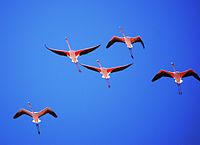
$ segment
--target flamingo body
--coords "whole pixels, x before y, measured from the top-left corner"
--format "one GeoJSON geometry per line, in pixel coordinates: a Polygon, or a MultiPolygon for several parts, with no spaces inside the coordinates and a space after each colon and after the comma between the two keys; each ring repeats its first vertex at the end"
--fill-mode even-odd
{"type": "Polygon", "coordinates": [[[80,54],[76,55],[76,51],[72,50],[69,51],[69,56],[68,56],[72,61],[74,63],[78,63],[78,59],[76,59],[80,56],[78,55],[80,54]]]}
{"type": "Polygon", "coordinates": [[[131,42],[130,37],[124,37],[125,44],[126,44],[129,49],[133,47],[132,43],[131,42]]]}
{"type": "Polygon", "coordinates": [[[108,72],[108,69],[106,68],[101,68],[100,71],[101,75],[102,73],[102,78],[107,79],[111,78],[110,77],[109,74],[112,72],[108,72]]]}

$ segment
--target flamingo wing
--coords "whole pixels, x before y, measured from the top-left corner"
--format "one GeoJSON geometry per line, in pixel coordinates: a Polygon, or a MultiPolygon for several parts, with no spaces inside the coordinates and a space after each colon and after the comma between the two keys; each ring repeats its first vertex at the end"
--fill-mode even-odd
{"type": "Polygon", "coordinates": [[[143,39],[139,36],[134,37],[130,38],[130,40],[132,44],[138,42],[140,42],[142,44],[143,48],[145,48],[144,43],[142,40],[143,39]]]}
{"type": "Polygon", "coordinates": [[[108,43],[106,47],[107,48],[108,48],[116,42],[120,42],[125,43],[125,41],[123,37],[113,36],[109,42],[108,43]]]}
{"type": "Polygon", "coordinates": [[[133,63],[121,66],[110,68],[107,69],[107,72],[112,73],[116,72],[121,71],[131,66],[132,64],[133,63]]]}
{"type": "Polygon", "coordinates": [[[154,77],[152,80],[152,82],[153,82],[161,78],[162,77],[169,77],[173,78],[173,72],[166,71],[164,70],[160,70],[154,77]]]}
{"type": "Polygon", "coordinates": [[[195,73],[192,69],[188,69],[190,70],[187,70],[183,72],[181,72],[181,76],[182,78],[190,76],[192,76],[198,80],[200,81],[200,78],[197,73],[195,73]]]}
{"type": "Polygon", "coordinates": [[[100,68],[98,68],[96,67],[83,64],[79,64],[82,66],[86,68],[94,71],[99,72],[101,71],[100,68]]]}
{"type": "Polygon", "coordinates": [[[24,114],[29,116],[32,117],[32,113],[29,111],[25,109],[23,109],[19,110],[14,116],[13,119],[15,119],[21,116],[21,115],[25,115],[24,114]]]}
{"type": "Polygon", "coordinates": [[[100,45],[95,45],[97,46],[92,47],[79,50],[78,49],[75,53],[76,57],[78,55],[80,55],[80,56],[91,52],[98,48],[100,45]]]}
{"type": "Polygon", "coordinates": [[[46,46],[46,45],[45,43],[45,47],[49,50],[59,55],[64,56],[69,56],[69,52],[64,50],[53,49],[46,46]]]}
{"type": "Polygon", "coordinates": [[[38,117],[40,117],[48,113],[49,114],[56,118],[58,117],[55,112],[48,107],[46,107],[46,108],[42,110],[39,112],[38,113],[38,117]]]}

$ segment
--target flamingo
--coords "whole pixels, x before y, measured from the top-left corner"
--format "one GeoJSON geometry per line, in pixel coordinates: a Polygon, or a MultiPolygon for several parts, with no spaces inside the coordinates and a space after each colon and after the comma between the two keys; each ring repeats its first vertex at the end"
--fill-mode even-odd
{"type": "Polygon", "coordinates": [[[198,80],[199,82],[200,80],[200,78],[197,73],[195,73],[192,69],[188,69],[188,70],[182,72],[176,71],[173,61],[171,64],[173,68],[174,71],[172,72],[164,70],[160,70],[154,77],[152,80],[152,82],[153,82],[161,78],[162,77],[167,77],[174,78],[175,82],[178,86],[178,93],[181,94],[182,94],[181,87],[181,83],[183,82],[182,78],[190,76],[192,76],[198,80]]]}
{"type": "Polygon", "coordinates": [[[133,60],[134,58],[132,51],[133,45],[131,44],[139,42],[142,44],[143,48],[145,48],[144,44],[141,37],[140,36],[132,37],[126,36],[124,32],[120,26],[120,32],[122,33],[123,37],[113,36],[109,42],[108,43],[106,47],[107,48],[108,48],[116,42],[121,42],[126,44],[129,50],[130,54],[132,58],[133,60]]]}
{"type": "Polygon", "coordinates": [[[100,45],[97,45],[93,47],[83,49],[77,50],[72,50],[69,43],[68,38],[65,39],[69,49],[69,51],[64,50],[60,50],[54,49],[47,47],[46,43],[45,46],[48,50],[49,50],[57,54],[62,56],[66,56],[70,58],[71,59],[73,63],[75,63],[76,66],[79,72],[81,72],[81,71],[78,65],[78,59],[76,59],[80,56],[91,52],[98,48],[100,45]]]}
{"type": "Polygon", "coordinates": [[[57,116],[55,112],[48,107],[47,107],[44,109],[38,112],[34,112],[30,103],[29,101],[28,104],[28,105],[31,111],[29,111],[25,109],[21,109],[14,115],[13,119],[15,119],[21,116],[21,115],[25,115],[24,114],[29,116],[33,118],[33,121],[32,122],[36,124],[36,129],[37,127],[38,134],[40,134],[39,125],[40,121],[41,123],[40,117],[41,117],[46,114],[48,113],[49,114],[56,118],[57,118],[57,116]]]}
{"type": "Polygon", "coordinates": [[[109,89],[111,87],[109,82],[110,74],[111,73],[118,72],[116,71],[121,71],[127,68],[132,65],[132,64],[133,63],[122,66],[119,66],[111,68],[106,68],[102,67],[101,62],[100,64],[100,60],[97,60],[97,62],[99,66],[99,68],[97,67],[87,65],[83,64],[80,65],[86,68],[100,73],[101,75],[102,73],[102,78],[106,79],[106,81],[109,89]]]}

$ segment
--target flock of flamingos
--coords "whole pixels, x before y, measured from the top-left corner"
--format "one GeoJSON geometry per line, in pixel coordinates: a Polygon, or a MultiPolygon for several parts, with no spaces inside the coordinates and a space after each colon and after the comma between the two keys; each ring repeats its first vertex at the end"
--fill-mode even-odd
{"type": "MultiPolygon", "coordinates": [[[[180,72],[175,69],[174,63],[171,63],[172,67],[173,67],[173,71],[160,70],[153,78],[152,81],[153,82],[161,78],[162,77],[169,77],[174,79],[178,87],[178,93],[182,95],[181,88],[181,83],[183,82],[182,78],[190,76],[192,76],[198,80],[200,82],[200,78],[197,73],[196,73],[191,69],[185,70],[187,71],[180,72]]],[[[68,46],[69,50],[70,51],[63,50],[59,50],[47,47],[47,45],[45,45],[46,48],[54,53],[55,53],[59,55],[69,57],[76,66],[79,72],[81,72],[81,71],[78,64],[78,57],[89,53],[93,51],[99,47],[101,45],[98,45],[93,47],[77,50],[72,50],[69,43],[68,39],[66,37],[66,42],[68,46]]],[[[47,107],[39,112],[34,112],[30,103],[29,101],[28,104],[30,111],[23,109],[20,110],[15,114],[13,118],[15,119],[25,114],[33,118],[33,123],[35,123],[37,128],[38,134],[40,134],[39,125],[40,121],[41,123],[40,117],[48,113],[49,114],[56,118],[57,118],[57,116],[55,112],[48,107],[47,107]]],[[[133,64],[132,63],[121,66],[112,67],[110,68],[106,68],[102,66],[99,60],[97,60],[99,67],[92,66],[84,64],[79,64],[82,66],[93,71],[95,71],[101,74],[102,74],[102,79],[103,77],[106,81],[108,86],[109,89],[110,87],[109,79],[110,77],[110,73],[121,71],[131,66],[133,64]]],[[[132,53],[133,44],[138,42],[142,44],[143,49],[145,47],[141,37],[140,36],[132,37],[126,36],[123,31],[121,27],[120,29],[121,33],[122,33],[123,37],[113,36],[109,42],[108,43],[106,47],[107,48],[111,47],[114,43],[118,42],[125,43],[130,52],[131,58],[134,59],[134,57],[132,53]]]]}

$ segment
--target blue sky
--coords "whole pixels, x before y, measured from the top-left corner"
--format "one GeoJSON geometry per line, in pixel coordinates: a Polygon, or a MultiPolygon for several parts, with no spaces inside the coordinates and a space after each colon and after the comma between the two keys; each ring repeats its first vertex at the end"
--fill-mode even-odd
{"type": "Polygon", "coordinates": [[[184,0],[152,1],[143,0],[139,1],[132,0],[122,1],[66,1],[62,0],[52,1],[45,0],[41,1],[10,0],[0,2],[1,36],[1,55],[0,59],[1,65],[1,103],[0,132],[2,145],[58,145],[173,145],[200,145],[200,114],[199,82],[193,78],[185,78],[182,87],[183,93],[180,97],[177,92],[177,87],[173,79],[164,78],[152,84],[151,79],[161,69],[172,70],[170,63],[174,62],[177,70],[182,71],[191,68],[200,74],[199,52],[200,16],[200,3],[196,0],[188,1],[184,0]],[[133,62],[133,66],[121,72],[111,74],[111,89],[107,88],[106,83],[99,74],[81,67],[83,73],[78,73],[76,68],[70,59],[56,55],[46,49],[44,43],[56,49],[68,49],[65,40],[67,35],[72,48],[76,50],[101,44],[101,47],[87,55],[81,56],[79,62],[91,65],[97,66],[96,59],[100,59],[103,67],[112,67],[133,62]],[[21,108],[28,108],[26,95],[33,105],[34,110],[38,111],[47,106],[51,107],[58,115],[57,119],[47,115],[41,118],[41,135],[38,135],[30,117],[23,116],[15,120],[11,118],[21,108]],[[132,60],[126,46],[122,44],[115,44],[109,49],[104,48],[113,35],[121,36],[119,26],[123,27],[126,35],[132,36],[141,35],[146,47],[143,51],[141,44],[134,44],[134,60],[132,60]]]}

